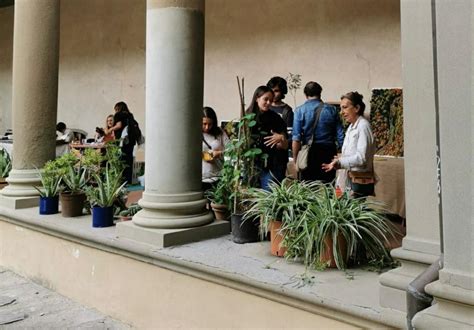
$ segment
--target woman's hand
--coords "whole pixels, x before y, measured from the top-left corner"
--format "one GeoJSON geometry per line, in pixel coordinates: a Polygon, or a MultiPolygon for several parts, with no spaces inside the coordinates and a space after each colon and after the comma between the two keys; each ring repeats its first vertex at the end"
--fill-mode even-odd
{"type": "Polygon", "coordinates": [[[322,165],[322,169],[326,172],[327,172],[338,169],[340,167],[339,164],[339,160],[337,156],[336,156],[331,163],[327,164],[323,163],[322,165]]]}
{"type": "Polygon", "coordinates": [[[274,133],[276,132],[271,131],[272,135],[265,137],[264,138],[264,145],[271,148],[275,147],[280,148],[285,148],[285,142],[287,142],[287,141],[284,134],[274,133]]]}

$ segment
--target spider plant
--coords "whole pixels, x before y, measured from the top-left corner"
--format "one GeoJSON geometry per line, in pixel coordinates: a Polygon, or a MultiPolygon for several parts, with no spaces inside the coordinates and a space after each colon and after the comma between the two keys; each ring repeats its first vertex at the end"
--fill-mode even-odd
{"type": "Polygon", "coordinates": [[[387,219],[383,210],[379,205],[364,198],[352,198],[347,192],[338,198],[332,185],[321,185],[317,189],[315,202],[310,205],[306,219],[307,223],[302,225],[307,241],[305,245],[305,264],[316,264],[320,261],[320,257],[329,249],[328,242],[332,245],[332,252],[336,266],[340,269],[346,269],[348,258],[353,255],[362,247],[367,260],[386,258],[391,259],[387,246],[390,238],[395,238],[395,232],[393,227],[387,219]],[[342,244],[341,240],[346,244],[342,244]]]}
{"type": "Polygon", "coordinates": [[[270,182],[268,190],[257,188],[250,190],[250,197],[246,201],[249,207],[244,216],[246,219],[258,217],[261,219],[260,228],[260,234],[262,239],[270,229],[270,226],[273,221],[282,221],[283,224],[290,224],[299,223],[306,211],[315,200],[314,188],[317,183],[302,182],[286,178],[281,183],[275,182],[270,182]]]}

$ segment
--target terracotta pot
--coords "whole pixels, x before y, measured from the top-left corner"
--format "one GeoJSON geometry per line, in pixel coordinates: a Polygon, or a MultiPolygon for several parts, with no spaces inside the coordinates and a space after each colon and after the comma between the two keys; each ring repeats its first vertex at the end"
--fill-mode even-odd
{"type": "Polygon", "coordinates": [[[271,250],[271,254],[279,257],[283,257],[286,252],[287,248],[281,246],[282,240],[283,242],[284,235],[281,234],[280,231],[282,225],[282,221],[272,221],[270,225],[270,230],[271,250]]]}
{"type": "Polygon", "coordinates": [[[61,208],[61,212],[63,217],[72,217],[81,216],[83,213],[84,203],[86,199],[86,195],[82,192],[83,193],[73,193],[75,194],[67,193],[61,193],[60,196],[61,208]]]}
{"type": "MultiPolygon", "coordinates": [[[[324,241],[324,246],[325,246],[324,250],[320,253],[320,262],[326,264],[328,268],[336,268],[337,266],[334,257],[333,245],[333,241],[332,236],[327,236],[324,241]]],[[[338,241],[337,244],[344,260],[347,261],[347,243],[343,235],[339,234],[337,238],[338,241]]]]}
{"type": "Polygon", "coordinates": [[[211,203],[211,207],[214,213],[215,219],[218,220],[228,220],[229,218],[229,214],[228,210],[227,205],[223,204],[219,204],[211,203]]]}

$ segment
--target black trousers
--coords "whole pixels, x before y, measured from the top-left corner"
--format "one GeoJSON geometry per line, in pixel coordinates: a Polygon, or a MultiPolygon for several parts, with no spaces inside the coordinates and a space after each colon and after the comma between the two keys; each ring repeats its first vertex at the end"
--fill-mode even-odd
{"type": "Polygon", "coordinates": [[[125,167],[124,171],[122,175],[123,179],[123,181],[126,181],[128,185],[132,184],[133,162],[133,156],[134,144],[129,143],[121,147],[122,154],[121,158],[125,165],[125,167]]]}
{"type": "Polygon", "coordinates": [[[323,163],[329,164],[337,154],[337,149],[335,144],[313,144],[310,149],[308,156],[308,167],[301,172],[301,179],[305,181],[321,181],[324,183],[329,183],[334,181],[336,174],[335,170],[329,172],[325,172],[321,167],[323,163]]]}

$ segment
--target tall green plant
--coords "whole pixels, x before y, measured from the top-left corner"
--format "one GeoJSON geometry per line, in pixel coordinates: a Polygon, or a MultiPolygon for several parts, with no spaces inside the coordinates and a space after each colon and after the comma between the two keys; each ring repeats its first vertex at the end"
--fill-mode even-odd
{"type": "Polygon", "coordinates": [[[244,212],[245,206],[242,202],[250,188],[254,187],[258,184],[259,170],[257,164],[257,160],[262,154],[262,150],[254,145],[254,140],[252,136],[251,128],[256,125],[255,114],[247,114],[242,117],[238,125],[238,139],[231,140],[227,145],[224,154],[223,172],[228,173],[229,179],[231,208],[234,214],[244,212]]]}
{"type": "Polygon", "coordinates": [[[80,166],[74,166],[70,165],[66,174],[62,176],[65,186],[64,191],[74,194],[83,192],[87,182],[86,173],[87,175],[87,169],[80,166]]]}

